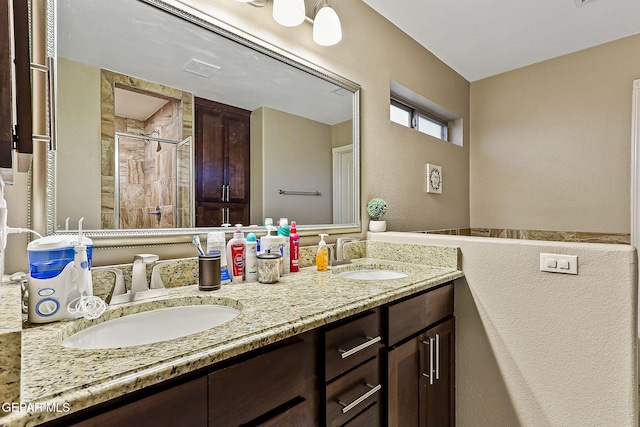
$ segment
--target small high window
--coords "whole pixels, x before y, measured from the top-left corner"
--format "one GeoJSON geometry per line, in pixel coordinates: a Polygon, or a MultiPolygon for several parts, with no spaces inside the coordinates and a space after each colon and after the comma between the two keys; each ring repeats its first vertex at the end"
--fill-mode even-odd
{"type": "Polygon", "coordinates": [[[390,117],[391,121],[416,130],[434,137],[447,141],[448,139],[448,121],[428,112],[411,105],[407,102],[391,98],[390,107],[390,117]]]}
{"type": "Polygon", "coordinates": [[[459,146],[463,146],[463,119],[456,114],[400,84],[394,81],[390,81],[390,121],[408,127],[442,140],[447,141],[459,146]]]}

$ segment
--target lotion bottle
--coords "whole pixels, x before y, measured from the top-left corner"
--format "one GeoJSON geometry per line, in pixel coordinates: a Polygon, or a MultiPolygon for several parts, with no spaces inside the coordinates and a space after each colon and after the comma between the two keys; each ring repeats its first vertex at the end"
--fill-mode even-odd
{"type": "Polygon", "coordinates": [[[245,280],[248,282],[253,282],[257,281],[258,276],[257,267],[257,241],[255,233],[248,233],[246,240],[246,253],[245,276],[245,280]]]}
{"type": "Polygon", "coordinates": [[[321,238],[316,256],[316,261],[317,271],[327,271],[329,262],[329,254],[326,242],[324,241],[324,237],[329,234],[318,234],[321,238]]]}
{"type": "Polygon", "coordinates": [[[282,239],[282,249],[281,253],[283,265],[283,274],[290,274],[290,229],[287,218],[281,218],[279,222],[278,229],[278,234],[282,239]]]}
{"type": "Polygon", "coordinates": [[[299,272],[300,236],[297,233],[297,226],[296,221],[291,221],[290,240],[290,272],[299,272]]]}
{"type": "Polygon", "coordinates": [[[235,283],[240,283],[243,281],[246,250],[246,239],[244,238],[244,234],[240,228],[242,224],[236,224],[237,229],[234,233],[233,238],[227,243],[227,259],[231,268],[232,282],[235,283]]]}

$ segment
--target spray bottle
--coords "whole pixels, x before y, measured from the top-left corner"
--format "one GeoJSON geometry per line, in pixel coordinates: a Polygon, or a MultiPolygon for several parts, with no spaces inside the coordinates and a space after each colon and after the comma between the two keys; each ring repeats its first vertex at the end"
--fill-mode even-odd
{"type": "Polygon", "coordinates": [[[290,240],[290,272],[299,272],[299,255],[300,241],[300,237],[297,233],[297,226],[296,221],[291,221],[290,240]]]}

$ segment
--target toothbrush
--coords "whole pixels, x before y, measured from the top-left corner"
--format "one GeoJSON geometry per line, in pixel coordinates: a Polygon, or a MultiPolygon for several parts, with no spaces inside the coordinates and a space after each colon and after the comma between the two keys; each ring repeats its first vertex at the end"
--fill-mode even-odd
{"type": "Polygon", "coordinates": [[[194,235],[192,240],[200,256],[205,256],[205,254],[203,250],[201,245],[199,236],[198,235],[194,235]]]}

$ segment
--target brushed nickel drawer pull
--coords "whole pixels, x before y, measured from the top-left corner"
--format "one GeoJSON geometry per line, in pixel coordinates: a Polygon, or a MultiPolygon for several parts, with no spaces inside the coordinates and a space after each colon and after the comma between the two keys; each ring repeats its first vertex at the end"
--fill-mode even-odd
{"type": "Polygon", "coordinates": [[[356,346],[348,350],[345,350],[341,348],[337,348],[339,353],[340,351],[342,359],[344,359],[370,346],[381,341],[381,336],[373,337],[366,336],[367,341],[356,346]]]}
{"type": "Polygon", "coordinates": [[[435,372],[436,380],[440,380],[440,339],[439,334],[435,334],[435,372]]]}
{"type": "Polygon", "coordinates": [[[369,390],[353,401],[351,403],[347,404],[338,399],[338,403],[343,406],[342,413],[345,414],[352,409],[382,389],[380,384],[374,386],[368,383],[364,384],[369,388],[369,390]]]}
{"type": "MultiPolygon", "coordinates": [[[[422,373],[423,376],[429,378],[429,384],[433,386],[434,380],[434,373],[436,372],[434,369],[434,343],[435,339],[429,336],[428,341],[423,340],[422,343],[429,346],[429,373],[422,373]]],[[[439,377],[439,372],[437,372],[435,376],[439,377]]],[[[438,369],[439,371],[439,366],[438,369]]]]}

